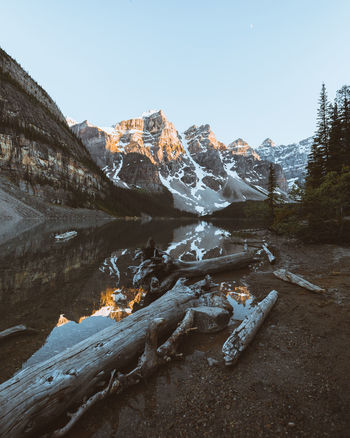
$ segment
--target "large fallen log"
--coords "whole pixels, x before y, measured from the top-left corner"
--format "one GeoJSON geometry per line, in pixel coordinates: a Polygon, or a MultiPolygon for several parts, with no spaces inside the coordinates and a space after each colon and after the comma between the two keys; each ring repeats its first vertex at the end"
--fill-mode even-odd
{"type": "Polygon", "coordinates": [[[136,270],[133,281],[136,286],[149,281],[151,294],[158,296],[171,288],[179,277],[183,277],[190,278],[204,276],[208,274],[213,274],[219,272],[238,269],[245,267],[256,260],[256,253],[248,250],[243,252],[237,253],[215,258],[189,262],[171,259],[168,255],[164,253],[162,258],[152,259],[148,259],[141,263],[136,270]]]}
{"type": "MultiPolygon", "coordinates": [[[[81,405],[75,413],[66,413],[70,418],[67,424],[63,427],[55,431],[51,434],[51,438],[58,438],[63,436],[67,434],[74,426],[85,413],[98,402],[104,399],[111,394],[112,394],[117,390],[118,380],[114,379],[115,371],[112,371],[108,385],[103,390],[98,392],[92,396],[81,405]]],[[[46,436],[44,434],[43,438],[46,436]]]]}
{"type": "Polygon", "coordinates": [[[267,295],[267,297],[259,303],[251,314],[245,318],[241,324],[236,328],[223,345],[222,351],[224,355],[225,364],[228,366],[233,365],[238,359],[241,353],[242,353],[252,340],[268,314],[271,309],[277,300],[278,295],[277,291],[273,290],[267,295]]]}
{"type": "Polygon", "coordinates": [[[55,431],[50,438],[58,438],[66,435],[86,412],[90,408],[99,401],[107,398],[110,394],[119,393],[131,386],[138,383],[142,378],[147,377],[156,371],[159,366],[170,361],[172,357],[176,355],[176,350],[182,337],[194,329],[193,325],[194,319],[194,309],[188,309],[184,318],[177,328],[165,343],[157,349],[159,328],[164,324],[164,319],[157,318],[150,322],[146,338],[145,349],[136,368],[126,375],[119,373],[115,379],[115,369],[112,373],[108,385],[103,390],[96,393],[81,405],[75,413],[69,414],[70,419],[65,426],[55,431]]]}
{"type": "Polygon", "coordinates": [[[159,329],[159,336],[163,336],[176,327],[177,323],[182,320],[187,310],[192,307],[205,305],[205,297],[212,293],[209,289],[210,283],[208,279],[199,282],[189,287],[184,285],[184,279],[179,279],[174,288],[150,305],[129,316],[115,325],[103,330],[43,362],[22,370],[7,381],[0,385],[0,436],[7,438],[33,436],[38,436],[40,431],[46,430],[51,422],[55,422],[57,418],[71,408],[80,405],[83,399],[91,397],[101,385],[106,385],[110,377],[111,370],[122,370],[138,358],[143,351],[149,322],[156,317],[164,319],[164,323],[159,329]]]}
{"type": "Polygon", "coordinates": [[[284,269],[280,269],[273,272],[273,274],[278,278],[284,281],[296,284],[301,287],[311,291],[314,292],[325,292],[325,289],[311,283],[300,276],[297,275],[284,269]]]}

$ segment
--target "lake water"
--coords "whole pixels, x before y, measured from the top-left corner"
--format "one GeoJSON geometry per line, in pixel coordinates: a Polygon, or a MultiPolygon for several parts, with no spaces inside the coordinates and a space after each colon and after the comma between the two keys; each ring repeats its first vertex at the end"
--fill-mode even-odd
{"type": "MultiPolygon", "coordinates": [[[[29,231],[0,247],[0,331],[18,324],[24,324],[37,330],[34,334],[19,335],[2,342],[0,362],[0,377],[3,382],[23,367],[42,361],[98,331],[126,317],[132,312],[134,304],[140,301],[145,291],[132,285],[133,274],[130,265],[139,263],[133,259],[136,249],[145,246],[149,236],[153,237],[158,247],[168,252],[171,256],[185,260],[197,260],[242,251],[243,246],[234,242],[243,241],[242,225],[229,222],[219,225],[203,221],[194,222],[173,220],[153,221],[144,223],[133,221],[115,221],[104,225],[81,229],[81,224],[46,224],[29,231]],[[77,235],[69,240],[57,241],[54,235],[77,229],[77,235]]],[[[234,319],[239,320],[245,317],[255,300],[243,280],[246,270],[227,272],[213,277],[223,291],[234,308],[234,319]]]]}

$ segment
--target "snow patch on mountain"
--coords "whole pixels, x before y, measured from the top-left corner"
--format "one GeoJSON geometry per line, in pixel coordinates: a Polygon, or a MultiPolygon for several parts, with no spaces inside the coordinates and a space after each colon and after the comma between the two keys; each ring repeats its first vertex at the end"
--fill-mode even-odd
{"type": "MultiPolygon", "coordinates": [[[[225,207],[231,203],[249,200],[263,200],[267,196],[255,186],[266,187],[270,163],[263,161],[257,152],[242,139],[235,140],[228,146],[217,140],[209,125],[192,126],[180,135],[173,124],[167,120],[163,111],[149,110],[139,118],[121,121],[113,127],[101,127],[95,126],[86,121],[72,126],[72,130],[81,137],[93,158],[111,180],[118,186],[129,188],[141,187],[153,191],[161,191],[163,186],[173,194],[175,208],[203,215],[225,207]]],[[[277,166],[278,184],[283,188],[286,182],[279,166],[277,166]]]]}
{"type": "Polygon", "coordinates": [[[115,185],[119,187],[126,188],[130,188],[130,186],[118,176],[123,166],[123,163],[124,159],[122,155],[120,158],[119,164],[117,161],[114,162],[110,165],[105,166],[102,170],[105,173],[107,177],[113,181],[115,185]]]}
{"type": "Polygon", "coordinates": [[[114,127],[115,126],[111,126],[109,127],[97,127],[101,130],[105,132],[110,135],[116,135],[117,133],[114,127]]]}
{"type": "Polygon", "coordinates": [[[151,109],[150,110],[143,112],[140,118],[145,118],[150,116],[154,114],[159,112],[161,110],[157,110],[151,109]]]}
{"type": "Polygon", "coordinates": [[[69,117],[66,117],[66,121],[69,127],[71,127],[79,123],[74,119],[69,117]]]}
{"type": "Polygon", "coordinates": [[[293,187],[294,184],[301,184],[304,182],[306,173],[306,168],[313,141],[313,137],[307,137],[309,138],[300,141],[300,142],[287,145],[280,145],[276,146],[274,142],[270,139],[266,139],[260,146],[256,148],[257,153],[264,159],[280,165],[282,167],[287,179],[289,189],[293,187]]]}

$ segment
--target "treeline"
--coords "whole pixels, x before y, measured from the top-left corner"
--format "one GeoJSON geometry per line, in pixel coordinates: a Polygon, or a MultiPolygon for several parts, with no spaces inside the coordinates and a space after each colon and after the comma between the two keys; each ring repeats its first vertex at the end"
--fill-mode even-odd
{"type": "Polygon", "coordinates": [[[296,236],[304,240],[316,242],[350,242],[350,86],[344,85],[336,94],[334,102],[328,100],[326,88],[323,83],[320,95],[314,139],[307,165],[307,174],[304,186],[294,187],[289,194],[294,202],[284,202],[276,192],[276,184],[273,166],[270,166],[268,186],[268,195],[266,200],[258,202],[235,203],[220,211],[213,213],[212,217],[253,219],[268,226],[276,232],[296,236]]]}
{"type": "Polygon", "coordinates": [[[315,189],[322,185],[329,174],[333,172],[339,175],[350,165],[350,86],[344,86],[337,92],[334,104],[328,101],[325,84],[322,84],[322,88],[319,101],[319,107],[317,115],[317,129],[315,134],[310,157],[308,162],[306,184],[306,189],[315,189]]]}
{"type": "Polygon", "coordinates": [[[95,207],[117,216],[140,216],[140,214],[145,214],[154,217],[171,217],[175,218],[186,217],[197,217],[194,214],[178,210],[174,206],[173,196],[168,189],[164,188],[162,192],[150,192],[143,189],[126,189],[118,187],[111,183],[111,185],[105,196],[95,200],[95,207]]]}
{"type": "Polygon", "coordinates": [[[314,241],[326,241],[330,242],[350,240],[350,105],[350,86],[344,85],[336,94],[334,102],[328,100],[325,84],[321,90],[317,115],[317,126],[311,151],[308,162],[305,185],[293,192],[297,204],[275,209],[274,226],[276,230],[289,231],[299,234],[302,238],[314,241]]]}

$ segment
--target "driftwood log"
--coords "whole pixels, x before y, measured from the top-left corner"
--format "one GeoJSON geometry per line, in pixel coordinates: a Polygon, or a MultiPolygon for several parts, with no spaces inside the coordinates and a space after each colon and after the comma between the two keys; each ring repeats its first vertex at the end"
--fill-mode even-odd
{"type": "Polygon", "coordinates": [[[138,285],[148,283],[150,284],[149,289],[154,295],[159,296],[172,287],[178,278],[182,277],[191,278],[203,276],[219,272],[238,269],[245,267],[256,260],[256,256],[255,252],[249,251],[242,252],[215,258],[189,262],[171,259],[166,253],[163,253],[161,258],[155,258],[144,260],[136,270],[134,275],[133,284],[138,285]]]}
{"type": "Polygon", "coordinates": [[[273,290],[267,295],[267,297],[259,303],[251,314],[245,318],[241,324],[236,328],[223,345],[222,351],[224,355],[225,364],[228,366],[233,365],[238,359],[240,355],[246,348],[252,340],[268,314],[277,300],[278,295],[277,291],[273,290]]]}
{"type": "Polygon", "coordinates": [[[152,321],[149,326],[146,338],[145,349],[136,368],[126,375],[119,373],[115,379],[115,369],[111,374],[109,382],[105,389],[95,394],[82,404],[76,412],[69,415],[70,419],[65,426],[55,431],[50,438],[58,438],[66,435],[79,420],[86,411],[99,401],[116,392],[120,393],[127,388],[139,382],[142,378],[147,377],[156,371],[159,366],[170,361],[172,357],[177,355],[176,351],[182,337],[197,328],[193,327],[194,319],[194,309],[188,309],[182,321],[177,328],[166,342],[157,349],[159,328],[166,322],[161,318],[157,318],[152,321]]]}
{"type": "Polygon", "coordinates": [[[231,239],[230,242],[232,244],[240,245],[244,246],[244,245],[246,242],[248,247],[261,248],[263,241],[254,241],[246,239],[242,240],[235,240],[231,239]]]}
{"type": "Polygon", "coordinates": [[[270,263],[273,264],[275,263],[276,259],[276,258],[271,252],[268,248],[267,244],[265,242],[262,246],[263,251],[265,252],[267,256],[270,263]]]}
{"type": "Polygon", "coordinates": [[[313,292],[325,292],[325,289],[311,283],[303,278],[302,277],[290,272],[285,269],[280,269],[273,272],[273,274],[278,278],[284,281],[292,283],[313,292]]]}
{"type": "Polygon", "coordinates": [[[89,409],[93,406],[99,401],[104,399],[111,394],[115,393],[118,388],[119,380],[114,379],[115,371],[112,371],[109,382],[106,388],[98,392],[92,396],[80,406],[78,410],[74,413],[67,413],[67,415],[70,419],[67,424],[63,427],[55,431],[51,434],[51,438],[57,438],[66,435],[86,412],[89,409]]]}
{"type": "Polygon", "coordinates": [[[36,333],[37,331],[36,329],[30,328],[24,325],[18,325],[7,329],[0,332],[0,341],[11,336],[18,335],[24,333],[36,333]]]}
{"type": "Polygon", "coordinates": [[[0,437],[13,438],[31,436],[38,436],[40,431],[47,430],[50,424],[72,407],[79,406],[85,398],[93,397],[99,387],[112,381],[110,375],[113,370],[122,370],[138,358],[144,348],[149,323],[157,317],[165,321],[158,329],[159,336],[163,336],[169,333],[184,317],[187,310],[193,307],[206,305],[208,295],[212,295],[211,281],[207,278],[189,287],[184,284],[185,279],[179,279],[173,288],[160,298],[147,307],[129,316],[115,325],[103,330],[43,362],[22,370],[7,381],[0,385],[0,437]]]}

